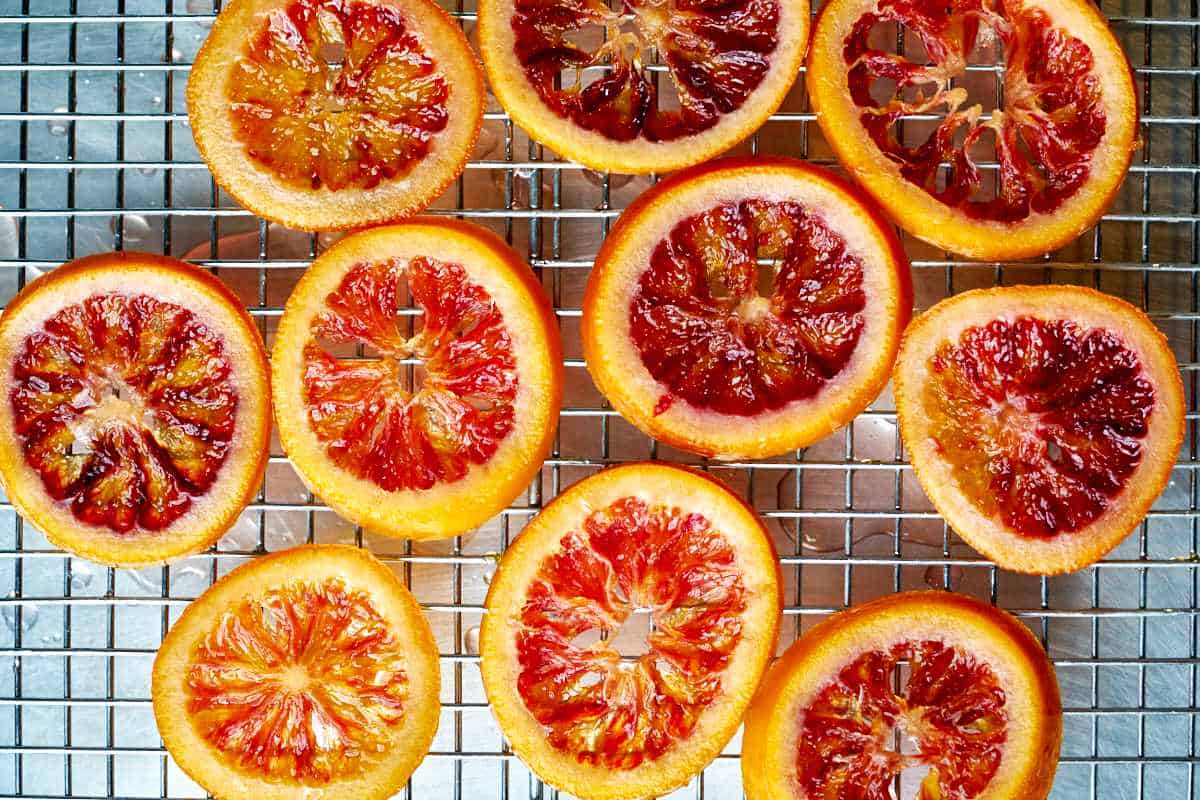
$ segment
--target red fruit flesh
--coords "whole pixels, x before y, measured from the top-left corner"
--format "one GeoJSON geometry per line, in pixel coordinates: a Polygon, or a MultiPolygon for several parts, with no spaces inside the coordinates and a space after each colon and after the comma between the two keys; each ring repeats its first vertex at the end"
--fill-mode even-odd
{"type": "Polygon", "coordinates": [[[223,614],[192,656],[186,675],[187,710],[204,738],[251,773],[275,779],[290,778],[317,785],[363,769],[364,763],[386,757],[389,729],[401,721],[408,689],[401,645],[365,594],[348,590],[338,579],[320,583],[298,580],[241,603],[223,614]]]}
{"type": "Polygon", "coordinates": [[[327,309],[314,320],[311,340],[305,348],[304,392],[311,426],[332,460],[344,469],[387,490],[424,489],[461,479],[471,465],[487,462],[513,427],[518,380],[512,340],[498,308],[483,288],[468,280],[462,266],[425,258],[356,264],[326,301],[327,309]],[[334,343],[367,346],[382,358],[338,358],[323,349],[319,339],[334,343]],[[423,310],[423,328],[414,336],[406,333],[407,316],[401,314],[406,283],[414,305],[423,310]],[[419,389],[407,389],[407,360],[422,359],[425,376],[419,389]]]}
{"type": "Polygon", "coordinates": [[[678,397],[697,407],[746,417],[812,396],[843,369],[854,351],[864,324],[863,267],[820,216],[794,203],[750,199],[738,204],[725,204],[679,222],[653,250],[648,269],[642,274],[631,304],[631,336],[649,373],[670,390],[656,404],[660,414],[678,397]],[[760,271],[760,259],[776,262],[760,271]]]}
{"type": "Polygon", "coordinates": [[[701,713],[713,702],[720,702],[722,673],[742,634],[741,614],[746,610],[745,590],[730,543],[701,516],[627,497],[589,515],[581,529],[563,536],[559,550],[544,560],[525,598],[517,641],[520,670],[517,689],[527,708],[548,731],[549,742],[581,762],[628,770],[657,757],[691,733],[701,713]],[[584,645],[579,638],[589,633],[614,634],[637,608],[649,608],[654,629],[647,639],[648,652],[628,662],[605,641],[584,645]]]}
{"type": "Polygon", "coordinates": [[[221,339],[184,308],[145,295],[99,294],[59,311],[25,339],[15,362],[9,400],[26,462],[40,474],[49,496],[67,505],[78,520],[124,533],[136,527],[160,531],[189,510],[194,498],[208,491],[226,457],[234,433],[237,398],[221,339]]]}
{"type": "Polygon", "coordinates": [[[1092,53],[1086,44],[1063,29],[1053,27],[1043,10],[1004,0],[881,0],[876,11],[860,18],[845,41],[844,56],[852,99],[862,110],[861,123],[882,151],[899,166],[902,175],[942,202],[978,219],[1017,222],[1034,213],[1050,213],[1077,192],[1088,178],[1092,156],[1107,128],[1099,76],[1095,73],[1092,53]],[[976,48],[989,46],[992,33],[1003,48],[1003,107],[981,122],[981,105],[965,108],[967,91],[950,83],[965,76],[968,59],[976,48]],[[871,46],[891,25],[902,25],[920,39],[927,58],[913,59],[871,46]],[[943,118],[921,145],[903,144],[896,130],[901,115],[942,114],[943,118]],[[977,163],[989,140],[999,169],[991,192],[977,163]]]}
{"type": "Polygon", "coordinates": [[[269,13],[230,76],[227,90],[236,135],[251,157],[288,182],[300,186],[368,189],[406,173],[428,153],[433,136],[445,128],[448,119],[446,78],[406,23],[398,7],[332,0],[299,0],[269,13]]]}
{"type": "Polygon", "coordinates": [[[658,0],[625,0],[619,13],[602,0],[516,0],[512,21],[517,56],[535,90],[552,110],[582,127],[621,142],[641,137],[652,141],[671,140],[710,128],[724,115],[737,110],[761,82],[769,67],[779,21],[779,6],[775,0],[691,0],[669,3],[658,0]],[[660,55],[679,100],[679,110],[669,110],[661,100],[658,84],[643,63],[644,54],[652,48],[660,55]],[[592,49],[576,42],[594,39],[597,43],[592,49]],[[602,45],[599,32],[607,34],[602,45]]]}
{"type": "Polygon", "coordinates": [[[1006,696],[992,670],[962,651],[935,641],[898,643],[888,651],[869,651],[841,670],[805,711],[797,742],[797,780],[806,797],[891,800],[895,778],[908,768],[927,768],[915,800],[969,800],[982,794],[999,766],[1007,733],[1006,696]],[[902,749],[897,749],[898,735],[907,739],[902,749]],[[905,680],[902,662],[908,667],[905,680]]]}
{"type": "Polygon", "coordinates": [[[1138,359],[1114,332],[1101,329],[1085,330],[1072,321],[1021,317],[1012,322],[1000,320],[966,330],[957,341],[943,344],[929,362],[930,374],[924,392],[924,406],[931,422],[932,435],[946,460],[955,467],[955,478],[961,489],[986,515],[999,517],[1011,529],[1030,536],[1049,537],[1083,528],[1104,512],[1138,466],[1156,394],[1138,359]]]}

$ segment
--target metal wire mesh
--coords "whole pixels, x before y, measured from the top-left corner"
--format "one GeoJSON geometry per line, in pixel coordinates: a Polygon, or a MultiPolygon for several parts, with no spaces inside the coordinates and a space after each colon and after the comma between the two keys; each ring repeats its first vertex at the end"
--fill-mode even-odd
{"type": "MultiPolygon", "coordinates": [[[[746,495],[769,521],[781,558],[787,594],[782,648],[824,614],[887,592],[928,585],[948,586],[1014,610],[1040,635],[1055,663],[1066,703],[1065,738],[1054,798],[1196,797],[1197,793],[1197,661],[1200,578],[1196,429],[1200,323],[1200,0],[1105,1],[1103,7],[1131,58],[1141,97],[1141,148],[1116,204],[1093,231],[1051,258],[1017,265],[964,263],[909,238],[919,309],[965,288],[1003,283],[1068,282],[1090,285],[1141,303],[1169,336],[1183,369],[1189,400],[1189,435],[1170,486],[1146,522],[1100,565],[1074,575],[1044,580],[1001,572],[949,533],[916,484],[900,446],[890,391],[845,430],[804,451],[765,463],[704,464],[746,495]]],[[[523,136],[492,103],[474,160],[461,180],[436,203],[433,213],[459,215],[497,230],[530,259],[555,303],[566,350],[566,404],[552,458],[525,497],[475,534],[425,545],[371,537],[335,516],[306,491],[275,443],[262,493],[214,550],[168,567],[134,571],[103,569],[55,550],[4,503],[0,513],[0,795],[24,797],[203,797],[161,748],[149,705],[149,672],[157,644],[182,607],[220,575],[254,555],[306,541],[351,541],[371,548],[402,574],[426,609],[443,655],[443,712],[434,749],[402,797],[512,798],[554,796],[510,756],[485,704],[474,655],[482,603],[497,555],[541,505],[565,486],[606,464],[649,457],[703,463],[649,441],[607,407],[584,371],[578,340],[579,303],[591,258],[613,219],[652,179],[599,175],[559,161],[523,136]]],[[[212,269],[246,302],[270,343],[277,316],[296,277],[329,238],[298,234],[252,218],[218,190],[192,145],[183,96],[190,63],[217,10],[217,0],[0,0],[0,299],[8,299],[32,277],[72,257],[117,248],[152,250],[189,258],[212,269]]],[[[830,165],[830,153],[805,104],[802,76],[783,108],[741,151],[791,154],[830,165]]],[[[736,737],[723,756],[673,798],[740,797],[736,737]]],[[[998,82],[995,63],[978,63],[966,78],[998,82]]],[[[475,25],[471,5],[450,7],[468,31],[475,25]]]]}

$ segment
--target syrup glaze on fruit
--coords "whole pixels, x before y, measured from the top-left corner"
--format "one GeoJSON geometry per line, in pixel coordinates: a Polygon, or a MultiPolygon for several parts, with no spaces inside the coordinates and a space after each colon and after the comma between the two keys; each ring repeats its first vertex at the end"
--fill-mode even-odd
{"type": "Polygon", "coordinates": [[[235,431],[237,392],[221,338],[188,310],[144,295],[113,293],[97,294],[58,311],[23,341],[12,369],[12,386],[9,396],[17,436],[27,463],[39,473],[48,495],[67,506],[78,520],[119,532],[164,529],[188,511],[196,497],[208,492],[227,456],[235,431]]]}
{"type": "Polygon", "coordinates": [[[433,59],[398,6],[348,0],[298,0],[266,14],[260,29],[251,36],[229,79],[227,90],[235,135],[251,157],[287,182],[300,187],[369,189],[384,181],[403,176],[430,151],[434,137],[448,125],[450,91],[444,71],[433,59]]]}
{"type": "Polygon", "coordinates": [[[1069,320],[1047,320],[1024,316],[1011,320],[1000,319],[964,331],[955,342],[945,341],[928,361],[929,375],[922,401],[931,434],[943,458],[952,465],[959,488],[986,515],[998,518],[1005,526],[1026,536],[1049,537],[1083,528],[1105,512],[1139,464],[1156,394],[1138,358],[1114,331],[1085,328],[1069,320]]]}
{"type": "Polygon", "coordinates": [[[245,600],[223,613],[191,655],[185,679],[188,715],[205,740],[252,774],[270,779],[295,779],[312,786],[360,772],[367,764],[387,757],[391,730],[403,719],[408,687],[403,646],[365,593],[350,589],[339,579],[317,581],[297,579],[245,600]]]}
{"type": "Polygon", "coordinates": [[[485,289],[469,280],[462,266],[428,257],[355,264],[326,300],[326,309],[313,320],[312,337],[304,349],[303,389],[311,426],[330,458],[342,468],[389,491],[432,488],[435,484],[455,482],[465,476],[470,466],[487,462],[513,428],[518,380],[512,339],[500,312],[485,289]],[[404,312],[405,286],[424,323],[417,334],[409,336],[404,312]],[[362,345],[379,357],[334,356],[324,345],[362,345]],[[416,386],[409,385],[406,361],[419,360],[424,374],[416,386]]]}
{"type": "Polygon", "coordinates": [[[928,640],[899,642],[888,650],[865,652],[841,670],[804,711],[797,740],[796,780],[805,797],[892,800],[895,777],[908,768],[928,768],[915,800],[968,800],[982,794],[999,766],[1008,730],[1005,694],[992,670],[966,652],[940,642],[928,640]],[[908,740],[903,752],[896,751],[896,732],[908,740]],[[899,689],[896,682],[900,663],[907,664],[907,678],[901,670],[899,689]]]}
{"type": "Polygon", "coordinates": [[[602,0],[515,0],[512,21],[516,54],[531,84],[550,109],[580,126],[620,142],[641,137],[651,141],[672,140],[711,128],[725,115],[738,110],[764,78],[777,43],[780,9],[777,0],[624,0],[618,12],[602,0]],[[662,78],[678,98],[678,110],[669,108],[663,97],[666,91],[645,66],[652,50],[667,69],[662,78]]]}
{"type": "Polygon", "coordinates": [[[841,237],[819,215],[795,203],[752,199],[736,203],[726,203],[680,221],[652,252],[649,266],[641,275],[631,303],[631,336],[646,369],[667,388],[655,411],[661,414],[679,398],[697,407],[746,417],[815,395],[848,364],[864,327],[863,268],[841,237]]]}
{"type": "Polygon", "coordinates": [[[653,760],[690,735],[704,709],[721,700],[723,671],[742,636],[742,615],[747,608],[746,592],[734,552],[725,537],[702,515],[627,497],[590,514],[580,529],[564,535],[556,551],[545,558],[528,590],[517,618],[518,691],[527,708],[546,729],[550,744],[584,762],[622,771],[653,760]],[[648,609],[655,627],[646,640],[648,651],[627,662],[607,641],[583,642],[591,634],[615,634],[637,609],[648,609]]]}
{"type": "Polygon", "coordinates": [[[1051,213],[1076,193],[1089,177],[1093,154],[1104,135],[1107,123],[1100,81],[1089,46],[1065,29],[1053,26],[1044,11],[1015,0],[880,0],[875,11],[862,15],[845,41],[843,53],[852,100],[862,109],[860,119],[867,132],[904,177],[942,202],[976,218],[1015,223],[1035,213],[1051,213]],[[1003,64],[1003,105],[985,119],[979,102],[966,107],[969,91],[961,85],[970,56],[978,49],[990,49],[1003,64]],[[896,131],[901,115],[936,114],[942,119],[921,145],[902,144],[896,131]],[[920,39],[929,63],[918,55],[894,53],[894,25],[900,24],[920,39]],[[998,178],[986,177],[978,164],[982,150],[990,145],[999,169],[998,178]],[[891,50],[879,47],[889,34],[893,43],[891,50]]]}

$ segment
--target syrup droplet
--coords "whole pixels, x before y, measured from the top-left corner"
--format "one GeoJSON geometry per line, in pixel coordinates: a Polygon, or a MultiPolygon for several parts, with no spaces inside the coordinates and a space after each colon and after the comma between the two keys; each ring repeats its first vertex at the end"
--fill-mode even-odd
{"type": "Polygon", "coordinates": [[[478,626],[473,626],[464,631],[464,640],[463,645],[466,653],[472,655],[479,655],[479,636],[480,630],[478,626]]]}
{"type": "MultiPolygon", "coordinates": [[[[608,185],[610,190],[618,189],[628,184],[633,179],[632,175],[612,173],[607,173],[608,185]]],[[[589,169],[583,169],[583,176],[587,181],[599,187],[603,185],[606,174],[593,171],[589,169]]]]}
{"type": "Polygon", "coordinates": [[[481,129],[475,147],[475,159],[485,159],[490,157],[496,155],[500,147],[501,137],[491,126],[485,125],[481,129]]]}
{"type": "MultiPolygon", "coordinates": [[[[20,616],[22,630],[27,631],[32,629],[36,623],[39,615],[39,607],[35,605],[27,605],[21,606],[14,604],[6,604],[0,611],[0,617],[2,617],[5,624],[10,630],[16,632],[17,628],[17,620],[20,616]]],[[[6,596],[11,599],[16,597],[15,593],[10,593],[6,596]]]]}
{"type": "Polygon", "coordinates": [[[152,567],[145,570],[127,570],[123,571],[133,582],[136,585],[145,591],[157,594],[162,590],[156,577],[161,574],[161,568],[157,567],[152,567]],[[148,573],[153,573],[153,577],[148,573]]]}
{"type": "MultiPolygon", "coordinates": [[[[147,241],[153,232],[149,223],[145,217],[137,214],[124,215],[123,230],[123,240],[126,245],[141,243],[147,241]]],[[[110,229],[115,235],[119,229],[120,217],[112,217],[110,221],[110,229]]]]}
{"type": "Polygon", "coordinates": [[[209,584],[209,572],[195,566],[188,565],[172,569],[171,578],[171,595],[196,595],[203,591],[209,584]]]}
{"type": "Polygon", "coordinates": [[[73,592],[78,592],[87,588],[92,582],[94,578],[94,573],[92,569],[86,562],[76,560],[71,563],[71,570],[70,587],[73,592]]]}
{"type": "MultiPolygon", "coordinates": [[[[47,126],[50,134],[56,136],[65,136],[68,130],[68,125],[67,121],[56,119],[47,120],[47,126]]],[[[68,108],[64,106],[60,106],[53,109],[53,114],[68,114],[68,108]]]]}
{"type": "Polygon", "coordinates": [[[931,565],[925,570],[924,581],[926,585],[932,588],[942,588],[950,590],[956,590],[961,584],[964,572],[961,566],[951,565],[947,568],[937,565],[931,565]]]}

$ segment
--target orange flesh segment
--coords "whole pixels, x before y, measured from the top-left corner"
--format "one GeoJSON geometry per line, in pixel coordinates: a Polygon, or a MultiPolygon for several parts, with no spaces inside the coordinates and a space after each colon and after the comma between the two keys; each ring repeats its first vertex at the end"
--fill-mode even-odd
{"type": "Polygon", "coordinates": [[[1006,526],[1027,536],[1050,537],[1082,528],[1103,514],[1139,465],[1156,394],[1137,357],[1114,332],[1102,329],[1085,330],[1072,321],[1021,317],[1011,322],[1000,320],[965,330],[956,342],[944,342],[931,359],[923,399],[932,435],[963,493],[985,514],[1001,519],[1006,526]]]}
{"type": "Polygon", "coordinates": [[[185,308],[146,296],[106,293],[61,309],[24,340],[13,367],[13,384],[9,398],[26,462],[39,473],[48,495],[68,506],[77,519],[123,534],[136,528],[161,531],[185,513],[212,485],[228,453],[235,431],[237,396],[222,339],[185,308]]]}
{"type": "Polygon", "coordinates": [[[862,109],[861,124],[886,156],[898,165],[904,178],[971,217],[1008,222],[1020,221],[1033,213],[1051,213],[1088,182],[1092,156],[1107,130],[1101,83],[1089,46],[1066,30],[1053,26],[1045,12],[1013,0],[881,0],[875,10],[860,18],[845,41],[843,53],[852,101],[862,109]],[[967,90],[951,83],[965,76],[968,59],[977,48],[995,48],[997,61],[1003,62],[1003,109],[995,109],[988,120],[981,120],[982,105],[968,103],[967,90]],[[902,144],[895,129],[903,115],[941,114],[943,118],[921,145],[902,144]],[[888,37],[892,25],[902,25],[922,41],[924,58],[899,55],[874,45],[888,37]],[[986,180],[977,163],[980,148],[989,143],[999,168],[995,181],[986,180]],[[996,45],[988,45],[987,29],[994,32],[996,45]],[[987,191],[989,181],[995,185],[995,193],[987,191]]]}
{"type": "Polygon", "coordinates": [[[227,92],[236,135],[250,157],[295,186],[368,189],[409,172],[429,151],[435,135],[447,126],[449,93],[447,80],[397,6],[335,0],[301,0],[269,13],[230,76],[227,92]]]}
{"type": "Polygon", "coordinates": [[[843,668],[804,711],[796,746],[796,781],[804,797],[892,800],[894,781],[905,768],[928,768],[914,800],[970,800],[985,791],[1000,763],[1007,735],[1006,696],[991,668],[961,650],[936,641],[906,641],[886,651],[868,651],[843,668]],[[901,750],[896,749],[897,733],[905,742],[901,750]],[[907,679],[899,666],[902,662],[907,665],[907,679]]]}
{"type": "Polygon", "coordinates": [[[486,463],[513,428],[518,377],[512,339],[499,310],[486,290],[469,280],[462,266],[419,256],[408,261],[364,262],[351,268],[312,325],[312,338],[305,348],[304,394],[310,425],[330,457],[340,467],[387,490],[422,489],[463,479],[471,465],[486,463]],[[405,295],[405,281],[413,303],[423,311],[423,328],[415,335],[408,335],[406,317],[400,313],[405,295]],[[368,347],[381,357],[339,358],[324,349],[321,342],[368,347]],[[425,376],[417,391],[406,389],[406,359],[422,359],[425,376]]]}
{"type": "Polygon", "coordinates": [[[844,368],[856,348],[864,323],[863,265],[847,249],[845,240],[817,214],[796,203],[750,199],[737,203],[727,203],[680,221],[653,251],[631,302],[631,336],[649,373],[669,389],[658,402],[657,413],[662,413],[679,397],[697,408],[710,408],[721,413],[749,416],[815,395],[844,368]],[[758,262],[764,259],[774,262],[764,269],[758,262]]]}
{"type": "Polygon", "coordinates": [[[690,735],[701,713],[714,702],[721,702],[722,674],[742,635],[742,616],[747,608],[746,590],[731,546],[704,516],[627,497],[589,515],[580,530],[563,536],[558,550],[543,561],[521,609],[517,648],[520,670],[517,689],[527,708],[546,729],[550,744],[583,762],[623,771],[655,759],[690,735]],[[647,639],[648,652],[628,662],[605,641],[582,645],[578,637],[590,633],[613,634],[637,608],[649,609],[654,630],[647,639]]]}
{"type": "Polygon", "coordinates": [[[224,613],[192,654],[186,675],[187,709],[196,728],[206,740],[250,773],[273,779],[291,778],[315,786],[362,771],[368,763],[384,758],[392,745],[389,732],[402,721],[408,685],[403,647],[365,593],[350,590],[339,579],[320,582],[296,580],[245,601],[224,613]]]}

